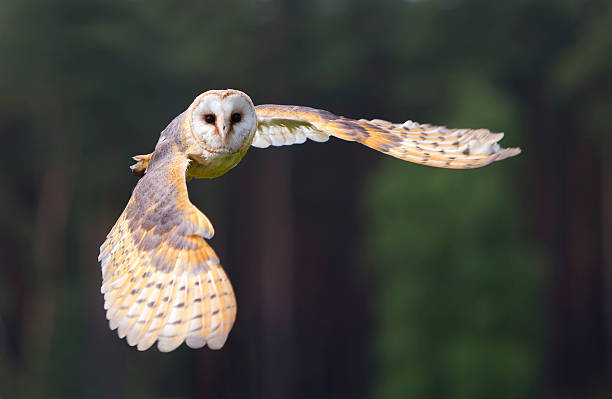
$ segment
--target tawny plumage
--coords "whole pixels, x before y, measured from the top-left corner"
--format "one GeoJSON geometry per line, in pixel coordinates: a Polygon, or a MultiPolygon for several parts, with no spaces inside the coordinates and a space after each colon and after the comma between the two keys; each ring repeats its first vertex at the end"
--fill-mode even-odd
{"type": "Polygon", "coordinates": [[[125,209],[108,235],[100,250],[103,281],[102,288],[111,329],[118,329],[119,336],[140,350],[145,350],[157,342],[159,351],[171,351],[184,342],[190,347],[199,348],[207,345],[214,350],[223,346],[235,320],[237,307],[232,287],[215,253],[205,240],[213,237],[214,229],[209,219],[189,201],[186,183],[190,178],[213,178],[225,173],[239,162],[251,146],[261,148],[302,143],[309,139],[323,143],[333,136],[350,141],[356,141],[384,153],[407,161],[444,168],[475,168],[519,154],[519,148],[503,149],[496,143],[503,137],[502,133],[491,133],[487,130],[450,129],[411,122],[396,124],[381,120],[355,120],[337,116],[329,112],[302,106],[262,105],[255,107],[247,95],[237,90],[212,90],[199,95],[185,112],[176,117],[162,133],[153,153],[136,156],[132,171],[141,177],[125,209]]]}

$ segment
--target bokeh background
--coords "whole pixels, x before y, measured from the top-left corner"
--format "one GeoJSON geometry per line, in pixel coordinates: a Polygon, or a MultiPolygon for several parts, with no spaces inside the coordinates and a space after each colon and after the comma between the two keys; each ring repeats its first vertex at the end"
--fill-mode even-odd
{"type": "Polygon", "coordinates": [[[546,0],[491,1],[487,0],[293,0],[159,1],[2,0],[0,11],[0,373],[0,398],[109,398],[113,397],[240,398],[612,398],[612,131],[612,5],[610,1],[546,0]],[[108,329],[101,293],[98,248],[125,205],[137,179],[129,173],[130,156],[152,151],[160,131],[206,89],[231,87],[246,91],[255,103],[306,104],[349,117],[378,118],[401,122],[407,119],[457,127],[484,127],[506,133],[504,145],[523,147],[522,155],[475,171],[451,171],[408,164],[355,144],[335,140],[285,148],[253,149],[237,168],[215,180],[189,182],[191,200],[215,223],[217,234],[212,242],[234,284],[239,306],[236,325],[221,351],[179,349],[169,354],[135,351],[108,329]]]}

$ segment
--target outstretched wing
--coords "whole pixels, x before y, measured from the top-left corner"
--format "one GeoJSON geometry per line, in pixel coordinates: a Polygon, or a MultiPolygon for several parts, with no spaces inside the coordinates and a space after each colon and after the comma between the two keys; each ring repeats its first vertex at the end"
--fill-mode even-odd
{"type": "Polygon", "coordinates": [[[236,305],[233,289],[215,253],[204,239],[213,237],[214,231],[209,219],[188,200],[185,173],[188,163],[187,159],[176,154],[164,153],[157,157],[155,152],[147,172],[138,183],[125,209],[101,246],[99,258],[102,268],[103,281],[102,288],[111,329],[117,328],[120,338],[126,337],[129,344],[145,351],[158,340],[158,349],[165,352],[173,350],[185,340],[188,347],[199,348],[207,344],[213,350],[223,346],[235,319],[236,305]]]}
{"type": "Polygon", "coordinates": [[[356,141],[381,152],[411,162],[437,167],[461,169],[478,167],[519,154],[520,148],[501,148],[497,142],[502,139],[504,133],[492,133],[485,129],[451,129],[408,121],[402,124],[397,124],[381,120],[355,120],[338,116],[326,111],[308,107],[266,104],[255,107],[258,120],[257,130],[252,146],[265,148],[271,145],[276,146],[299,144],[309,139],[320,142],[326,141],[333,136],[349,141],[356,141]]]}

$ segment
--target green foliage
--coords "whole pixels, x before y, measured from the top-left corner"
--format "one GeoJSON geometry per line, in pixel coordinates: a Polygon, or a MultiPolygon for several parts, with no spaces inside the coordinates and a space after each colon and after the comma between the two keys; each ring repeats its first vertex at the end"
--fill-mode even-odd
{"type": "Polygon", "coordinates": [[[541,355],[538,351],[538,299],[542,269],[534,255],[521,222],[516,196],[508,176],[500,167],[479,171],[457,173],[407,166],[399,162],[389,161],[374,177],[375,181],[369,188],[369,205],[372,216],[372,263],[376,269],[379,295],[377,324],[380,328],[376,341],[379,383],[373,397],[456,398],[489,397],[491,391],[498,389],[503,398],[523,397],[533,390],[541,355]]]}
{"type": "MultiPolygon", "coordinates": [[[[367,190],[367,208],[371,216],[371,253],[369,259],[377,279],[378,299],[376,349],[377,380],[372,397],[389,398],[489,398],[494,391],[499,398],[526,397],[535,390],[542,353],[538,349],[542,338],[539,302],[543,269],[529,239],[518,202],[516,174],[519,169],[514,164],[525,160],[520,158],[505,163],[470,171],[452,171],[407,165],[399,161],[386,160],[371,177],[367,190]]],[[[458,116],[450,119],[455,126],[507,126],[511,131],[515,129],[512,101],[477,76],[467,75],[457,81],[452,106],[458,116]]],[[[513,136],[504,142],[517,143],[513,136]]]]}
{"type": "MultiPolygon", "coordinates": [[[[146,1],[130,0],[4,0],[0,9],[0,128],[3,146],[0,183],[0,397],[113,397],[194,396],[205,391],[211,396],[253,397],[262,391],[266,358],[260,313],[259,273],[254,258],[262,241],[258,228],[279,215],[259,214],[253,198],[269,198],[262,192],[276,184],[257,161],[284,151],[292,214],[296,253],[307,270],[297,270],[295,285],[287,288],[295,298],[296,367],[272,366],[296,371],[291,380],[299,397],[341,397],[343,393],[369,386],[373,398],[524,398],[545,390],[545,341],[550,317],[541,304],[550,277],[536,237],[535,214],[555,205],[564,211],[542,219],[560,230],[553,245],[571,245],[567,217],[587,243],[601,226],[593,216],[580,231],[583,213],[570,214],[575,209],[606,207],[604,191],[594,206],[575,189],[557,173],[573,173],[570,181],[605,181],[609,173],[594,174],[588,165],[602,163],[583,147],[610,154],[609,111],[612,107],[612,8],[609,1],[371,0],[146,1]],[[98,248],[136,182],[127,170],[131,155],[152,151],[158,133],[205,88],[242,88],[256,102],[313,105],[350,117],[406,119],[458,127],[482,127],[505,132],[504,146],[522,146],[523,155],[474,171],[452,171],[416,166],[385,157],[365,181],[362,174],[376,154],[341,141],[250,153],[238,170],[212,182],[199,182],[190,187],[191,198],[219,225],[214,245],[224,261],[235,261],[230,278],[238,284],[239,316],[228,346],[222,351],[135,352],[108,330],[99,293],[98,248]],[[373,297],[354,298],[344,291],[358,279],[357,265],[347,265],[357,242],[365,242],[370,279],[362,293],[377,287],[373,297]],[[359,191],[369,229],[351,206],[353,191],[359,191]],[[338,341],[350,348],[350,361],[334,346],[338,341]],[[333,259],[334,270],[325,269],[320,259],[333,259]],[[331,226],[317,223],[322,213],[331,226]],[[570,156],[579,143],[580,157],[570,156]]],[[[595,280],[592,263],[574,272],[582,281],[595,280]]],[[[579,260],[592,247],[584,244],[570,255],[579,260]]],[[[562,310],[584,306],[568,301],[562,310]]]]}

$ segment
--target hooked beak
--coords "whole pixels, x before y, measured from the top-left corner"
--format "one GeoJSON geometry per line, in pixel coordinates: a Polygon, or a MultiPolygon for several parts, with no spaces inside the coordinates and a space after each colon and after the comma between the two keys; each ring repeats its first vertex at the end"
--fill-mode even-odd
{"type": "Polygon", "coordinates": [[[224,142],[226,142],[227,141],[227,137],[229,133],[230,127],[230,125],[223,121],[222,121],[219,123],[218,130],[223,141],[224,142]]]}

